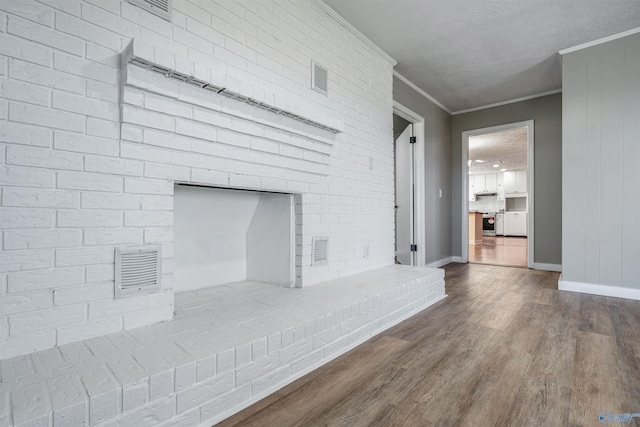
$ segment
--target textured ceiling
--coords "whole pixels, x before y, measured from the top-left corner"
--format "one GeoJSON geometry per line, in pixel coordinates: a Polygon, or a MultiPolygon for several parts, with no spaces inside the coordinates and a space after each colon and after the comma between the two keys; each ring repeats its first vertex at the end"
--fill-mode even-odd
{"type": "Polygon", "coordinates": [[[640,0],[323,0],[334,10],[397,61],[396,71],[425,91],[453,112],[543,93],[561,88],[561,61],[557,51],[635,28],[640,27],[640,0]]]}
{"type": "Polygon", "coordinates": [[[527,127],[522,127],[499,132],[469,137],[469,158],[471,162],[469,169],[470,174],[475,174],[494,173],[499,172],[503,169],[510,170],[523,170],[527,169],[527,127]],[[475,160],[484,160],[483,164],[475,160]],[[499,164],[499,167],[493,167],[494,164],[499,164]]]}

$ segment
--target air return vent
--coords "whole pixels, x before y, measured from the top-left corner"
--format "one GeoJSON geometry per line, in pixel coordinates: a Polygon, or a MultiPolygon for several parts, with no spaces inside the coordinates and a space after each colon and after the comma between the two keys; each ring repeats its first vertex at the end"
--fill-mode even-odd
{"type": "Polygon", "coordinates": [[[316,91],[325,95],[328,95],[328,73],[327,69],[316,63],[312,61],[312,88],[316,91]]]}
{"type": "Polygon", "coordinates": [[[317,236],[312,238],[312,251],[313,249],[312,258],[312,265],[320,265],[328,263],[328,236],[317,236]]]}
{"type": "Polygon", "coordinates": [[[171,8],[170,0],[126,0],[130,3],[140,7],[148,11],[169,21],[171,18],[170,14],[171,8]]]}
{"type": "Polygon", "coordinates": [[[116,287],[115,292],[117,298],[133,295],[142,294],[160,290],[161,260],[161,251],[160,246],[146,246],[144,247],[134,247],[116,248],[115,283],[116,287]]]}

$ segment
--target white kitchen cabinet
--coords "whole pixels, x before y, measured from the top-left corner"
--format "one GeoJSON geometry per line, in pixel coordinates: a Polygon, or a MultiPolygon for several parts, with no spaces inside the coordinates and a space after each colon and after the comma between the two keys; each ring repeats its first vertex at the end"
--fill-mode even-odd
{"type": "Polygon", "coordinates": [[[502,174],[495,174],[481,174],[469,175],[469,201],[475,201],[477,193],[502,192],[502,199],[498,194],[498,200],[504,200],[504,191],[502,191],[502,180],[503,182],[502,174]],[[498,187],[498,183],[500,183],[500,188],[498,187]]]}
{"type": "Polygon", "coordinates": [[[474,179],[474,185],[475,191],[476,193],[485,191],[486,183],[486,176],[483,174],[479,174],[477,175],[473,175],[474,179]]]}
{"type": "Polygon", "coordinates": [[[497,175],[496,183],[497,201],[504,201],[505,199],[504,184],[503,185],[504,177],[502,173],[498,174],[497,175]]]}
{"type": "Polygon", "coordinates": [[[469,179],[470,185],[473,185],[476,193],[489,192],[493,192],[497,191],[497,174],[477,174],[473,175],[469,175],[469,179]]]}
{"type": "Polygon", "coordinates": [[[508,171],[504,172],[504,192],[506,195],[511,194],[518,194],[527,193],[527,170],[518,170],[516,171],[508,171]]]}
{"type": "Polygon", "coordinates": [[[474,180],[475,175],[468,175],[468,185],[469,201],[475,201],[476,199],[475,192],[476,194],[475,187],[475,178],[474,180]]]}
{"type": "Polygon", "coordinates": [[[517,172],[516,170],[515,188],[515,192],[518,193],[527,193],[527,171],[525,170],[518,170],[517,172]]]}
{"type": "Polygon", "coordinates": [[[527,236],[527,212],[505,212],[504,217],[504,235],[509,236],[527,236]]]}
{"type": "Polygon", "coordinates": [[[469,201],[476,201],[476,193],[483,192],[485,185],[485,174],[480,174],[478,175],[468,175],[469,179],[469,201]]]}
{"type": "Polygon", "coordinates": [[[498,213],[497,215],[496,213],[495,226],[495,231],[497,236],[503,236],[504,234],[504,214],[502,214],[498,213]]]}
{"type": "Polygon", "coordinates": [[[503,179],[504,187],[505,194],[509,193],[513,193],[515,189],[515,171],[505,171],[503,175],[503,179]]]}
{"type": "Polygon", "coordinates": [[[496,192],[497,190],[497,175],[492,173],[493,174],[486,174],[485,177],[485,186],[484,191],[487,192],[496,192]]]}

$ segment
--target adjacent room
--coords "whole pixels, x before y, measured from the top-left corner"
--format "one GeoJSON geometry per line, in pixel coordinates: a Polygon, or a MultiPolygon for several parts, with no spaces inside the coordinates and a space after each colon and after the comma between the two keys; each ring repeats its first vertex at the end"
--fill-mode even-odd
{"type": "Polygon", "coordinates": [[[636,0],[598,1],[340,0],[0,0],[0,427],[53,426],[267,426],[592,425],[640,422],[640,191],[640,3],[636,0]]]}
{"type": "Polygon", "coordinates": [[[466,140],[469,147],[467,165],[468,174],[469,250],[469,262],[474,263],[524,267],[528,267],[528,240],[529,228],[527,199],[534,196],[526,184],[534,180],[529,176],[528,151],[533,152],[533,147],[529,148],[529,127],[513,124],[510,129],[470,136],[466,140]]]}

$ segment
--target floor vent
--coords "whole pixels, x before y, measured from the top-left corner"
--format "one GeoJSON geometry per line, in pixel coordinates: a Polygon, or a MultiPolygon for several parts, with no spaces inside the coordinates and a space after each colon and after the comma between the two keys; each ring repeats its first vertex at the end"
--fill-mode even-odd
{"type": "Polygon", "coordinates": [[[171,9],[170,0],[126,0],[130,3],[140,7],[166,20],[171,21],[171,9]]]}
{"type": "Polygon", "coordinates": [[[312,265],[320,265],[328,263],[328,236],[317,236],[312,238],[312,245],[313,249],[312,258],[312,265]]]}
{"type": "Polygon", "coordinates": [[[144,247],[134,247],[116,248],[115,279],[115,290],[116,298],[148,293],[160,290],[161,264],[161,251],[160,246],[146,246],[144,247]]]}
{"type": "Polygon", "coordinates": [[[328,95],[328,73],[327,69],[316,63],[312,61],[312,88],[316,91],[325,95],[328,95]]]}

